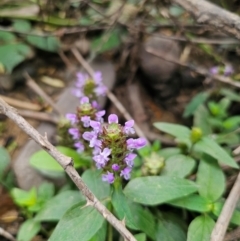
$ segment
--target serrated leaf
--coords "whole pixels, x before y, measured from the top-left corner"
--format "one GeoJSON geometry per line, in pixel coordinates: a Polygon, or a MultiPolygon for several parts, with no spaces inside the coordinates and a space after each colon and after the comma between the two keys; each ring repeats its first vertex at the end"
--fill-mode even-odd
{"type": "Polygon", "coordinates": [[[60,46],[59,39],[54,36],[40,36],[28,35],[26,39],[29,43],[38,48],[46,51],[53,52],[57,52],[59,50],[60,46]]]}
{"type": "Polygon", "coordinates": [[[211,233],[214,227],[215,223],[213,219],[206,215],[202,215],[197,217],[190,223],[187,236],[187,241],[209,241],[211,236],[211,233]]]}
{"type": "MultiPolygon", "coordinates": [[[[212,210],[213,214],[218,217],[220,216],[224,203],[220,202],[215,202],[212,210]]],[[[240,226],[240,211],[235,209],[231,218],[230,222],[233,224],[240,226]]]]}
{"type": "Polygon", "coordinates": [[[163,132],[167,133],[171,135],[180,139],[184,139],[189,138],[190,134],[190,129],[184,126],[176,124],[165,123],[163,122],[158,122],[153,124],[155,127],[163,132]]]}
{"type": "Polygon", "coordinates": [[[64,241],[68,240],[75,241],[89,241],[99,230],[103,226],[104,218],[100,214],[94,207],[90,206],[86,206],[86,202],[81,202],[75,205],[67,211],[60,221],[50,237],[49,241],[64,241]]]}
{"type": "Polygon", "coordinates": [[[219,165],[215,159],[208,155],[203,155],[203,156],[200,161],[200,163],[198,169],[196,182],[199,186],[198,190],[200,195],[213,202],[220,198],[224,192],[225,190],[225,176],[222,170],[219,165]]]}
{"type": "Polygon", "coordinates": [[[173,176],[183,178],[191,174],[196,165],[196,161],[192,158],[191,157],[180,154],[169,157],[165,162],[165,165],[161,173],[161,176],[173,176]]]}
{"type": "Polygon", "coordinates": [[[157,227],[156,238],[155,240],[158,241],[186,241],[186,232],[182,227],[182,225],[179,225],[179,221],[176,216],[170,213],[161,213],[157,227]]]}
{"type": "Polygon", "coordinates": [[[132,229],[136,230],[140,230],[146,233],[149,237],[154,238],[155,229],[155,225],[154,218],[151,213],[147,210],[141,207],[140,205],[133,203],[126,198],[121,189],[121,187],[117,187],[119,188],[115,188],[112,197],[112,202],[113,206],[118,218],[121,220],[125,219],[126,225],[126,226],[132,229]]]}
{"type": "Polygon", "coordinates": [[[229,166],[238,169],[238,166],[234,159],[220,146],[212,139],[209,137],[204,137],[194,145],[194,149],[201,152],[205,153],[211,156],[216,159],[221,163],[229,166]]]}
{"type": "Polygon", "coordinates": [[[82,174],[82,178],[85,183],[88,187],[95,195],[97,198],[101,200],[106,198],[109,197],[110,193],[110,185],[107,183],[102,181],[101,175],[101,171],[93,170],[87,170],[82,174]]]}
{"type": "Polygon", "coordinates": [[[208,135],[212,133],[211,126],[209,124],[209,119],[210,115],[206,107],[202,105],[200,105],[194,114],[194,125],[195,127],[199,127],[202,131],[204,135],[208,135]]]}
{"type": "Polygon", "coordinates": [[[60,220],[67,210],[71,208],[74,205],[86,199],[85,198],[79,191],[78,191],[69,190],[62,192],[57,195],[48,201],[40,211],[35,217],[35,220],[40,221],[47,221],[56,222],[60,220]]]}
{"type": "Polygon", "coordinates": [[[199,93],[193,97],[193,98],[190,102],[186,107],[183,114],[183,117],[188,117],[195,113],[195,112],[198,108],[201,105],[208,99],[209,95],[209,93],[207,92],[201,92],[199,93]]]}
{"type": "Polygon", "coordinates": [[[148,205],[155,205],[159,204],[166,203],[172,200],[189,195],[197,191],[197,187],[194,182],[176,177],[172,177],[162,176],[161,177],[155,176],[150,177],[142,177],[136,178],[130,181],[127,185],[124,190],[125,195],[132,201],[148,205]]]}
{"type": "Polygon", "coordinates": [[[28,219],[21,225],[17,235],[17,240],[20,241],[31,241],[34,236],[41,230],[41,224],[33,219],[28,219]]]}
{"type": "Polygon", "coordinates": [[[201,213],[205,212],[209,212],[212,208],[212,202],[203,197],[200,196],[196,194],[194,194],[186,197],[174,200],[168,203],[174,206],[175,206],[187,209],[192,211],[196,211],[201,213]]]}

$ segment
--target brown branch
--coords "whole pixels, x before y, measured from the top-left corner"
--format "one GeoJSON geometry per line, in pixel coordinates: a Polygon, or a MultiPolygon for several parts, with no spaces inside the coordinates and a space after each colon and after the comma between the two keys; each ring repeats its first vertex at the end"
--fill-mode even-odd
{"type": "Polygon", "coordinates": [[[101,203],[89,189],[83,181],[73,166],[73,163],[71,158],[64,155],[57,150],[48,140],[46,136],[44,137],[37,132],[25,119],[16,113],[16,111],[0,98],[0,111],[7,116],[12,120],[27,134],[38,144],[46,151],[62,166],[65,171],[75,184],[79,190],[83,193],[87,200],[87,204],[92,206],[97,209],[97,210],[112,226],[116,228],[123,237],[125,239],[128,241],[136,241],[132,234],[128,231],[121,221],[120,221],[101,203]]]}
{"type": "Polygon", "coordinates": [[[211,237],[211,241],[223,241],[229,223],[236,206],[238,201],[240,197],[240,173],[239,173],[237,178],[231,191],[224,205],[220,215],[212,232],[211,237]]]}
{"type": "Polygon", "coordinates": [[[228,11],[209,2],[204,0],[198,1],[200,0],[173,0],[171,1],[179,5],[192,14],[196,19],[197,23],[203,24],[207,24],[230,35],[235,37],[240,40],[240,17],[228,11]]]}
{"type": "Polygon", "coordinates": [[[0,236],[2,236],[11,241],[16,241],[16,240],[12,235],[2,228],[0,226],[0,236]]]}

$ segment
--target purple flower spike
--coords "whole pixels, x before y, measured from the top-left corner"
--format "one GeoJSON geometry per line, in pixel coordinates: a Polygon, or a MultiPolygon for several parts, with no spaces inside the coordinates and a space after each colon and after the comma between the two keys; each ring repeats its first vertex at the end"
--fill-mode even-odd
{"type": "Polygon", "coordinates": [[[105,115],[106,111],[104,110],[96,112],[95,116],[96,114],[96,121],[101,122],[99,123],[103,123],[103,118],[101,118],[105,115]]]}
{"type": "Polygon", "coordinates": [[[129,167],[124,168],[121,172],[120,175],[121,176],[123,176],[125,180],[129,180],[131,175],[130,172],[131,174],[132,169],[129,167]]]}
{"type": "Polygon", "coordinates": [[[110,184],[112,184],[113,183],[115,178],[114,179],[114,174],[108,171],[107,174],[102,175],[102,180],[108,182],[110,184]]]}
{"type": "Polygon", "coordinates": [[[80,104],[84,104],[89,103],[89,98],[85,96],[81,98],[80,103],[80,104]]]}
{"type": "Polygon", "coordinates": [[[68,131],[71,136],[72,134],[72,138],[75,140],[80,138],[80,134],[78,129],[76,128],[70,128],[68,131]]]}
{"type": "Polygon", "coordinates": [[[120,169],[119,165],[117,164],[113,164],[112,166],[112,170],[117,171],[120,169]]]}
{"type": "Polygon", "coordinates": [[[114,123],[118,123],[118,116],[115,114],[110,114],[108,118],[108,120],[109,124],[114,123]]]}
{"type": "Polygon", "coordinates": [[[129,167],[133,167],[134,163],[133,161],[137,155],[133,153],[128,153],[130,154],[127,154],[124,160],[125,162],[129,167]]]}
{"type": "Polygon", "coordinates": [[[134,120],[130,120],[126,122],[125,123],[124,130],[125,134],[130,135],[130,134],[134,134],[135,132],[133,128],[134,124],[134,120]]]}
{"type": "Polygon", "coordinates": [[[84,151],[84,145],[80,142],[78,142],[74,144],[74,146],[77,150],[78,153],[80,153],[84,151]]]}
{"type": "Polygon", "coordinates": [[[67,112],[66,117],[71,123],[71,125],[73,125],[78,122],[77,115],[72,113],[68,113],[67,112]]]}
{"type": "Polygon", "coordinates": [[[102,127],[100,122],[91,120],[90,123],[90,125],[93,129],[96,134],[98,134],[100,131],[101,133],[102,127]]]}
{"type": "Polygon", "coordinates": [[[81,119],[82,123],[83,121],[83,126],[87,128],[88,127],[90,126],[90,117],[88,116],[85,116],[81,117],[81,119]]]}

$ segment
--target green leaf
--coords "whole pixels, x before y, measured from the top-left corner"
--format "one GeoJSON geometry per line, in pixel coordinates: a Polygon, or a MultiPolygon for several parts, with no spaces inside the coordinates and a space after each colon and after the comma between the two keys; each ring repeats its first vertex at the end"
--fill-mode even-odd
{"type": "Polygon", "coordinates": [[[228,130],[236,128],[238,128],[240,123],[240,116],[233,116],[229,118],[224,121],[223,124],[222,124],[225,129],[228,130]]]}
{"type": "Polygon", "coordinates": [[[31,48],[27,45],[20,43],[9,43],[11,44],[1,45],[0,48],[0,63],[2,63],[5,67],[8,73],[10,73],[13,69],[13,68],[19,64],[24,60],[27,58],[32,56],[32,52],[31,48]]]}
{"type": "MultiPolygon", "coordinates": [[[[50,176],[50,177],[59,176],[65,175],[64,169],[61,166],[56,160],[45,151],[43,150],[39,150],[41,151],[36,152],[31,156],[30,161],[30,165],[39,170],[50,176]]],[[[75,168],[79,168],[79,167],[87,165],[89,163],[86,159],[82,158],[82,156],[74,150],[66,147],[60,146],[56,146],[57,150],[61,152],[63,154],[72,158],[73,159],[75,168]]]]}
{"type": "Polygon", "coordinates": [[[55,188],[53,183],[52,183],[45,182],[41,184],[38,189],[38,199],[42,199],[42,200],[46,201],[53,197],[54,196],[55,188]]]}
{"type": "Polygon", "coordinates": [[[162,177],[155,176],[150,177],[144,177],[136,178],[130,181],[127,185],[124,190],[125,195],[132,201],[148,205],[155,205],[165,203],[178,198],[184,197],[197,191],[197,186],[192,182],[188,180],[182,179],[177,177],[173,177],[161,176],[162,177]]]}
{"type": "Polygon", "coordinates": [[[68,210],[60,221],[50,237],[49,241],[64,241],[68,240],[75,241],[89,241],[99,230],[103,226],[104,218],[100,214],[94,207],[90,206],[86,206],[86,201],[78,203],[68,210]]]}
{"type": "Polygon", "coordinates": [[[208,212],[212,210],[212,202],[211,202],[205,198],[196,194],[194,194],[189,196],[174,200],[168,203],[170,204],[174,206],[175,206],[202,213],[204,212],[208,212]]]}
{"type": "Polygon", "coordinates": [[[165,148],[161,150],[158,152],[159,156],[163,157],[164,159],[171,158],[169,157],[174,156],[181,153],[181,150],[178,148],[172,147],[168,147],[170,148],[165,148]]]}
{"type": "Polygon", "coordinates": [[[31,241],[35,236],[41,229],[41,224],[33,219],[28,219],[21,225],[17,235],[17,240],[20,241],[31,241]]]}
{"type": "Polygon", "coordinates": [[[2,181],[3,177],[7,167],[10,165],[11,161],[10,157],[6,149],[2,147],[0,147],[0,181],[2,181]]]}
{"type": "Polygon", "coordinates": [[[7,32],[0,30],[0,42],[7,43],[13,42],[16,41],[16,37],[13,33],[7,32]]]}
{"type": "Polygon", "coordinates": [[[98,231],[89,241],[106,241],[107,231],[107,223],[108,222],[104,221],[102,226],[98,231]]]}
{"type": "Polygon", "coordinates": [[[170,6],[169,11],[170,15],[174,16],[175,17],[180,17],[185,11],[183,8],[176,5],[172,5],[174,6],[170,6]]]}
{"type": "Polygon", "coordinates": [[[168,158],[165,162],[165,165],[163,171],[161,172],[161,176],[173,176],[183,178],[191,174],[196,165],[196,161],[192,158],[191,157],[180,154],[174,156],[172,156],[168,158]]]}
{"type": "Polygon", "coordinates": [[[117,48],[121,43],[120,31],[117,29],[116,29],[106,35],[101,35],[101,36],[94,39],[91,43],[91,49],[94,51],[98,51],[96,52],[101,53],[117,48]]]}
{"type": "Polygon", "coordinates": [[[187,241],[209,241],[211,236],[211,233],[214,227],[215,223],[213,219],[206,215],[202,215],[197,217],[191,222],[188,230],[187,241]]]}
{"type": "Polygon", "coordinates": [[[189,138],[190,134],[190,129],[184,126],[176,124],[171,124],[162,122],[158,122],[153,124],[156,128],[162,131],[180,139],[184,139],[189,138]]]}
{"type": "MultiPolygon", "coordinates": [[[[212,210],[213,214],[218,217],[220,216],[224,203],[220,202],[216,202],[215,201],[214,206],[212,210]]],[[[233,224],[240,226],[240,211],[235,209],[231,218],[230,222],[233,224]]]]}
{"type": "Polygon", "coordinates": [[[240,102],[240,98],[239,94],[234,91],[230,89],[225,88],[221,88],[220,93],[221,94],[228,98],[229,100],[234,101],[240,102]]]}
{"type": "Polygon", "coordinates": [[[183,114],[183,118],[184,116],[185,118],[190,116],[195,113],[195,112],[198,108],[201,105],[208,99],[209,95],[209,93],[207,92],[201,92],[199,93],[193,97],[193,98],[190,102],[186,107],[183,114]]]}
{"type": "Polygon", "coordinates": [[[147,239],[146,234],[142,233],[134,235],[135,239],[138,241],[146,241],[147,239]]]}
{"type": "Polygon", "coordinates": [[[18,188],[14,188],[11,190],[11,194],[13,198],[15,203],[22,207],[30,207],[36,204],[37,200],[37,193],[36,188],[33,187],[30,191],[26,191],[18,188]]]}
{"type": "Polygon", "coordinates": [[[35,216],[35,220],[40,221],[51,221],[56,222],[60,220],[67,210],[71,208],[74,205],[80,202],[81,201],[85,200],[84,196],[78,191],[68,190],[63,192],[62,192],[57,195],[48,201],[40,212],[35,216]]]}
{"type": "Polygon", "coordinates": [[[155,240],[158,241],[186,241],[186,233],[185,231],[180,224],[180,220],[178,220],[176,216],[170,213],[161,213],[161,215],[160,215],[157,227],[156,238],[155,240]]]}
{"type": "Polygon", "coordinates": [[[126,198],[121,189],[121,187],[119,187],[114,189],[112,197],[112,202],[113,206],[118,218],[121,220],[125,219],[126,225],[126,226],[132,229],[136,230],[140,230],[146,233],[149,237],[154,238],[155,229],[155,225],[154,218],[150,212],[146,209],[142,208],[140,205],[133,203],[126,198]]]}
{"type": "Polygon", "coordinates": [[[83,180],[88,187],[94,194],[97,198],[101,200],[106,198],[109,197],[110,193],[110,185],[107,183],[102,181],[101,176],[101,171],[93,170],[87,170],[83,173],[82,178],[83,180]]]}
{"type": "Polygon", "coordinates": [[[194,114],[194,125],[195,127],[199,127],[202,131],[204,135],[208,135],[212,133],[211,126],[209,124],[209,119],[210,115],[207,109],[204,105],[200,105],[194,114]]]}
{"type": "Polygon", "coordinates": [[[40,36],[28,35],[26,38],[27,41],[34,46],[40,49],[51,52],[57,52],[59,50],[60,46],[59,40],[55,37],[53,36],[47,36],[49,37],[44,36],[40,36]]]}
{"type": "Polygon", "coordinates": [[[29,21],[21,19],[16,19],[18,20],[14,20],[13,23],[13,28],[17,31],[24,33],[28,33],[31,30],[32,26],[31,28],[31,23],[29,21]]]}
{"type": "Polygon", "coordinates": [[[217,161],[215,159],[208,155],[203,155],[203,156],[200,161],[199,168],[198,166],[197,178],[196,182],[199,186],[199,194],[209,200],[213,202],[220,198],[224,192],[225,188],[225,176],[217,161]]]}
{"type": "Polygon", "coordinates": [[[238,166],[234,159],[220,146],[212,139],[209,137],[204,137],[194,145],[194,150],[202,152],[207,154],[213,157],[219,161],[221,163],[229,166],[238,169],[238,166]]]}

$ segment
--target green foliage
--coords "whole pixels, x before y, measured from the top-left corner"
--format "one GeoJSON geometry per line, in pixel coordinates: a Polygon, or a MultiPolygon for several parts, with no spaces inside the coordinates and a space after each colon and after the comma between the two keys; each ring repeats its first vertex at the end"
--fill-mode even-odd
{"type": "Polygon", "coordinates": [[[33,219],[28,219],[21,225],[17,235],[17,240],[22,241],[31,241],[35,236],[41,229],[41,224],[33,219]]]}
{"type": "Polygon", "coordinates": [[[1,183],[4,179],[4,177],[6,169],[10,164],[11,160],[9,155],[6,149],[2,147],[0,147],[0,181],[1,183]]]}
{"type": "Polygon", "coordinates": [[[104,222],[104,218],[100,214],[95,208],[91,206],[87,206],[85,200],[75,205],[67,211],[63,217],[60,221],[50,237],[49,241],[56,241],[54,240],[63,241],[69,240],[74,241],[88,241],[99,231],[102,226],[104,222]]]}
{"type": "Polygon", "coordinates": [[[191,222],[191,223],[189,227],[187,237],[187,241],[205,241],[210,240],[211,233],[215,224],[214,220],[210,217],[206,215],[202,215],[197,217],[191,222]]]}
{"type": "Polygon", "coordinates": [[[125,195],[131,200],[135,202],[141,203],[147,205],[155,205],[165,203],[178,198],[186,196],[193,193],[197,191],[197,187],[193,182],[181,178],[168,176],[164,176],[160,177],[155,176],[153,177],[142,177],[131,180],[127,185],[124,190],[125,195]]]}

